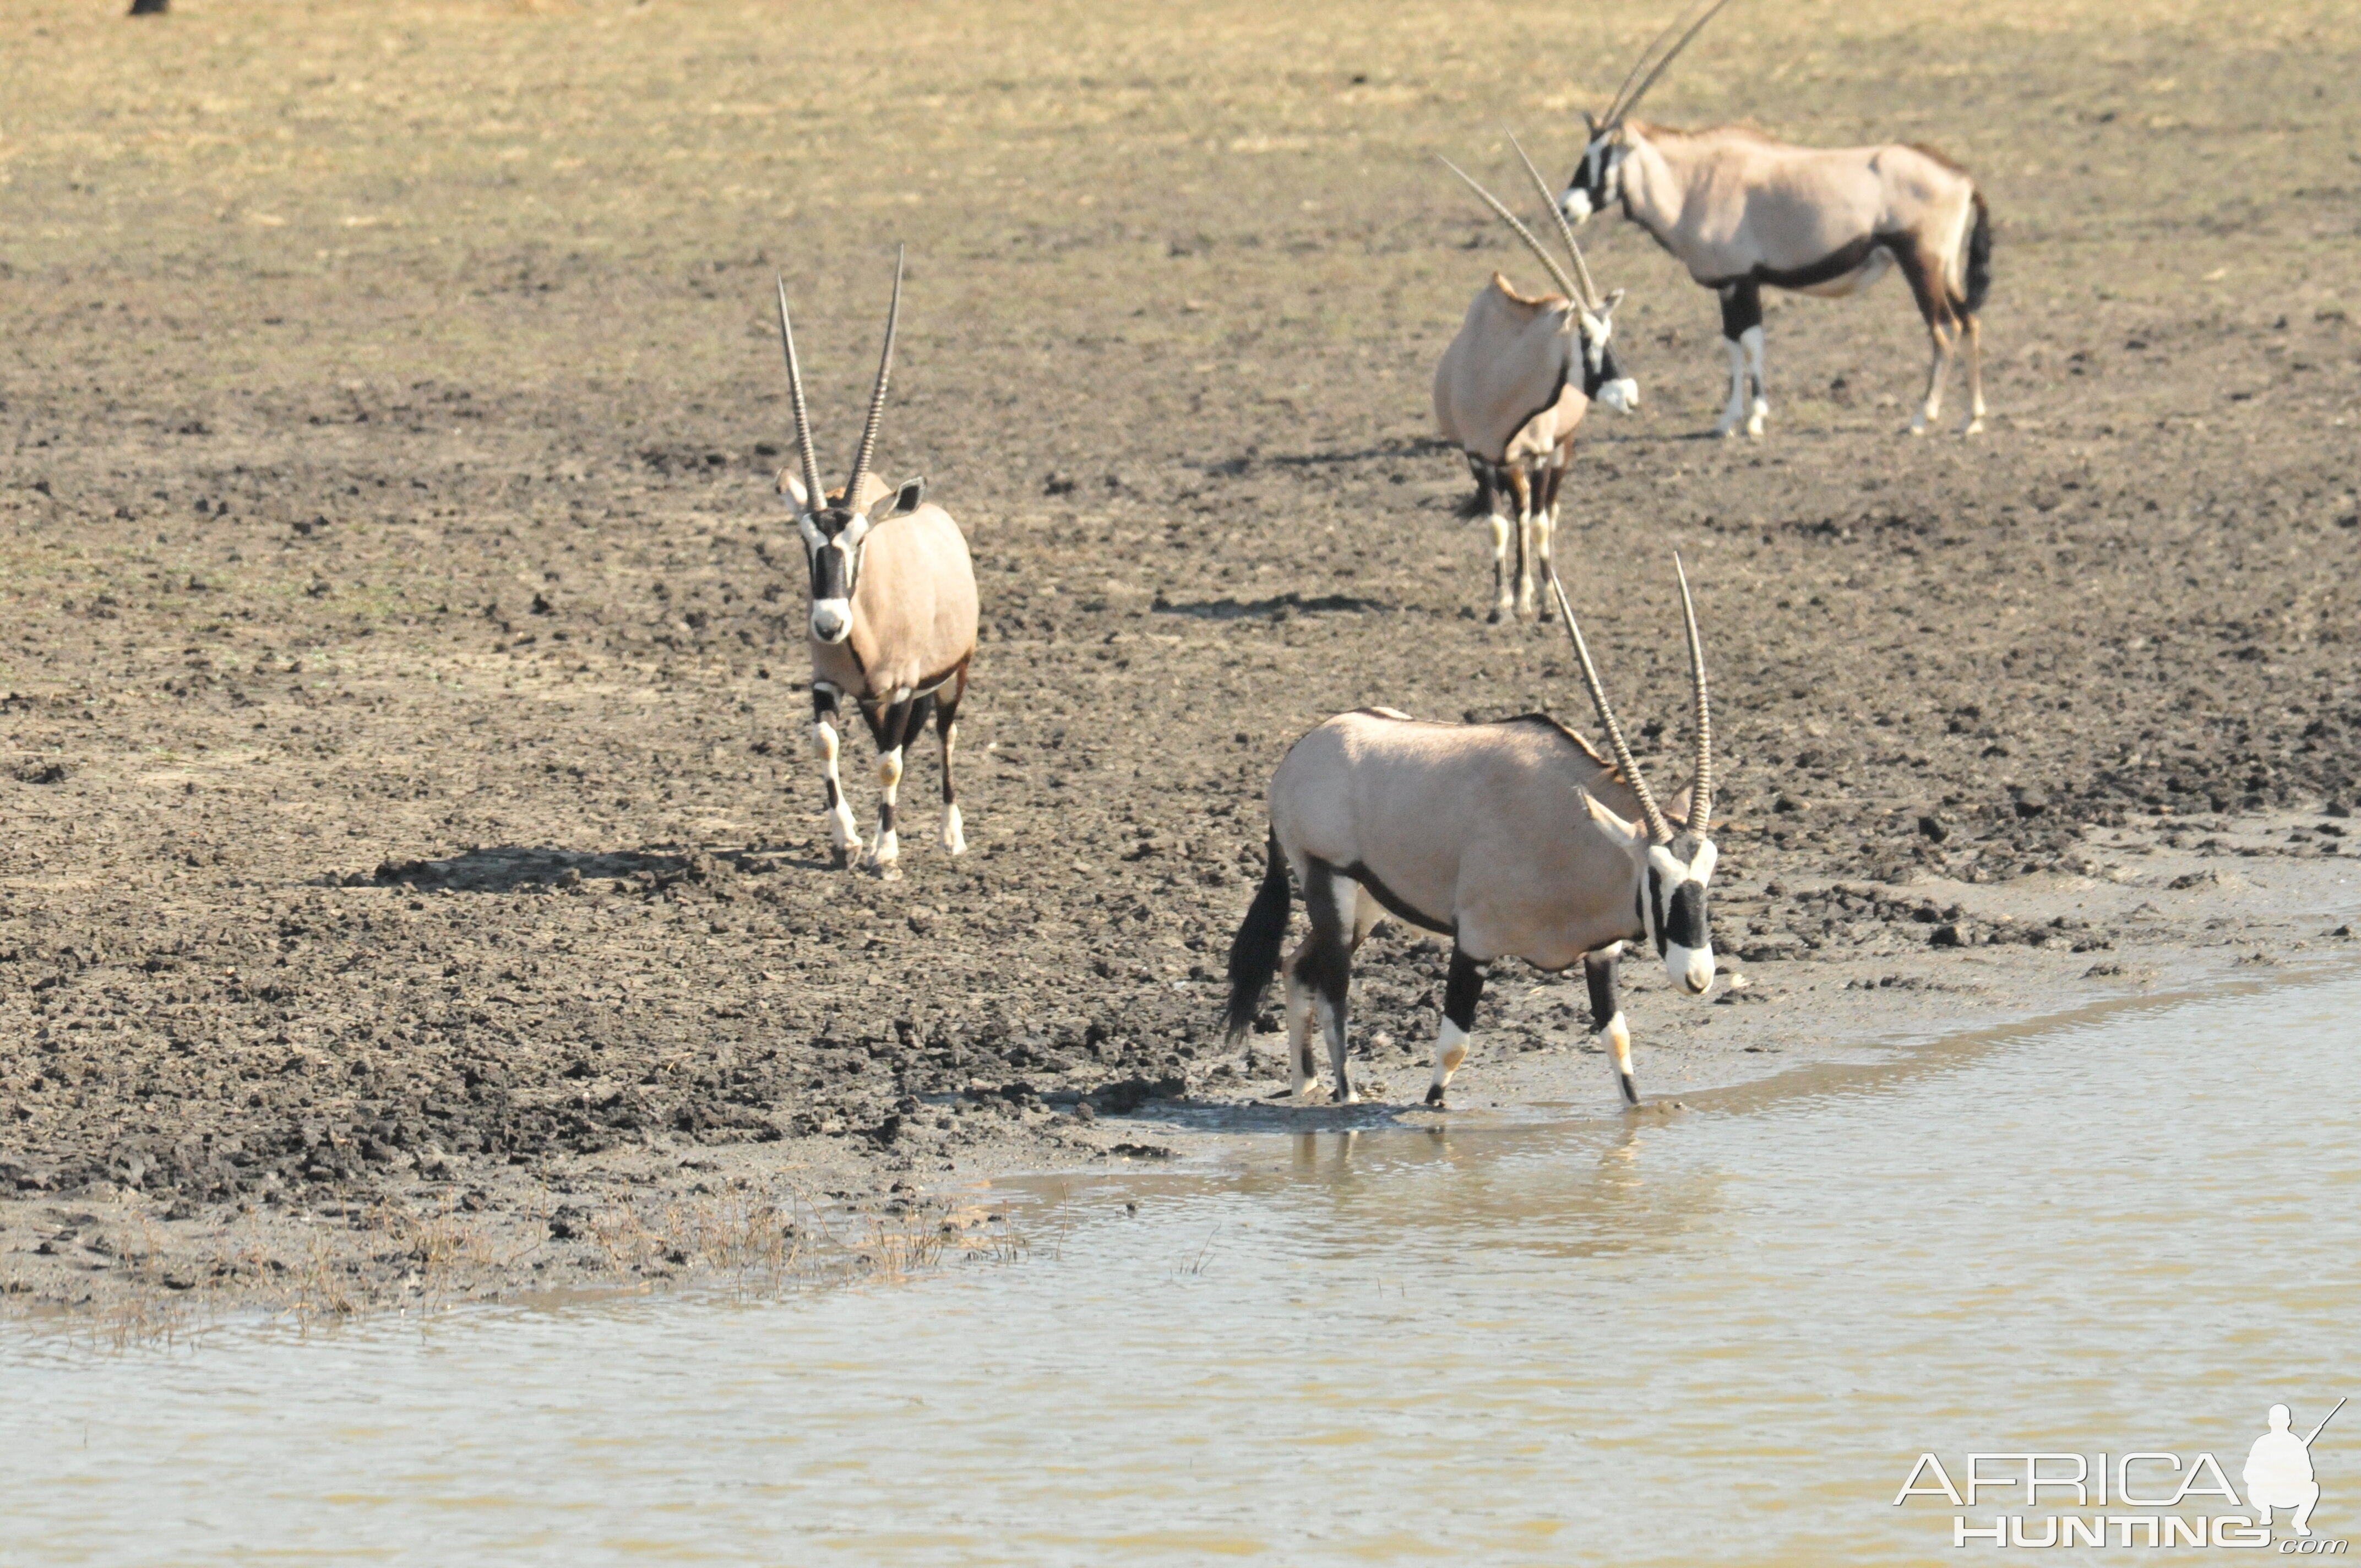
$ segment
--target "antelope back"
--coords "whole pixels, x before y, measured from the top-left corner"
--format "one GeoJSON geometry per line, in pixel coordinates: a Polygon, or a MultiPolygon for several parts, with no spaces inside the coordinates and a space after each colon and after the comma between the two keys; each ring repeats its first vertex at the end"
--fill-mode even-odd
{"type": "Polygon", "coordinates": [[[1333,718],[1297,743],[1273,776],[1269,803],[1271,825],[1300,872],[1306,856],[1318,856],[1351,874],[1357,865],[1400,913],[1412,910],[1431,928],[1451,932],[1475,958],[1519,956],[1547,968],[1562,968],[1590,948],[1632,935],[1637,916],[1638,863],[1590,820],[1577,790],[1636,812],[1636,801],[1587,745],[1552,720],[1538,716],[1492,724],[1433,724],[1364,710],[1333,718]]]}
{"type": "Polygon", "coordinates": [[[1581,328],[1567,329],[1571,305],[1560,296],[1521,296],[1498,273],[1471,303],[1458,333],[1439,362],[1433,388],[1437,423],[1444,438],[1478,457],[1496,462],[1517,456],[1540,456],[1566,436],[1587,410],[1581,328]]]}

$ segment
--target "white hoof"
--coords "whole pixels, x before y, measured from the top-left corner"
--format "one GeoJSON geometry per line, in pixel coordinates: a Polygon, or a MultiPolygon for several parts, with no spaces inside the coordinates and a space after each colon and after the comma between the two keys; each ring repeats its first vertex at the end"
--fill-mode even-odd
{"type": "Polygon", "coordinates": [[[899,861],[898,835],[891,830],[880,835],[872,850],[869,858],[881,868],[889,867],[899,861]]]}
{"type": "Polygon", "coordinates": [[[1978,435],[1985,432],[1985,423],[1982,415],[1970,417],[1960,429],[1960,433],[1962,437],[1978,435]]]}
{"type": "Polygon", "coordinates": [[[958,805],[952,805],[946,808],[941,828],[941,842],[944,849],[953,856],[963,854],[966,849],[963,834],[961,815],[958,805]]]}

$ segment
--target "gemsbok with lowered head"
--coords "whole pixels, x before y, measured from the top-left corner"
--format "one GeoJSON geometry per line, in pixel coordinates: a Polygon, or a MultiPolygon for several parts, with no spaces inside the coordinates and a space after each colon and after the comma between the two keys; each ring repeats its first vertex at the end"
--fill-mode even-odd
{"type": "Polygon", "coordinates": [[[977,641],[980,601],[964,534],[945,510],[925,500],[923,477],[889,488],[871,472],[891,370],[902,284],[900,257],[875,384],[851,477],[840,490],[822,488],[783,278],[778,280],[779,315],[801,473],[781,472],[777,492],[795,512],[809,566],[808,641],[813,668],[813,749],[823,769],[831,836],[840,865],[856,865],[864,851],[839,776],[839,705],[849,696],[858,707],[876,744],[881,802],[871,861],[889,873],[899,859],[896,801],[906,744],[935,720],[941,748],[942,845],[955,856],[966,848],[952,773],[958,717],[977,641]]]}
{"type": "Polygon", "coordinates": [[[1461,327],[1437,366],[1433,390],[1435,416],[1443,437],[1461,451],[1478,486],[1477,504],[1490,524],[1495,576],[1494,622],[1534,614],[1536,576],[1548,581],[1563,482],[1571,463],[1576,431],[1595,400],[1627,413],[1638,404],[1638,385],[1623,374],[1612,348],[1612,314],[1623,293],[1600,296],[1565,218],[1557,210],[1545,182],[1518,145],[1516,149],[1544,205],[1551,211],[1573,264],[1570,273],[1502,203],[1448,159],[1443,161],[1507,223],[1538,259],[1560,292],[1527,297],[1498,271],[1470,305],[1461,327]],[[1513,598],[1509,555],[1512,538],[1516,548],[1513,598]],[[1503,507],[1510,497],[1517,513],[1513,530],[1503,507]]]}
{"type": "Polygon", "coordinates": [[[1233,1048],[1245,1037],[1279,960],[1290,913],[1290,871],[1301,886],[1311,933],[1284,963],[1288,1060],[1296,1096],[1317,1077],[1311,1048],[1314,1022],[1325,1036],[1336,1102],[1356,1102],[1346,1064],[1346,1020],[1352,954],[1387,914],[1453,939],[1428,1104],[1443,1106],[1449,1080],[1465,1060],[1488,964],[1514,955],[1549,972],[1584,962],[1595,1034],[1607,1037],[1626,1103],[1640,1102],[1616,976],[1626,942],[1653,941],[1676,985],[1703,996],[1715,980],[1706,899],[1718,852],[1708,835],[1712,791],[1708,695],[1694,606],[1676,556],[1695,705],[1695,773],[1667,813],[1642,779],[1557,579],[1549,582],[1577,652],[1585,683],[1613,751],[1611,763],[1572,731],[1543,713],[1492,723],[1422,722],[1380,707],[1337,715],[1296,742],[1270,782],[1267,874],[1229,949],[1227,1032],[1233,1048]]]}
{"type": "Polygon", "coordinates": [[[1932,358],[1925,396],[1909,429],[1916,435],[1937,419],[1954,353],[1963,345],[1970,409],[1961,434],[1981,432],[1986,410],[1981,382],[1980,318],[1991,284],[1991,232],[1985,200],[1970,174],[1939,152],[1917,145],[1894,144],[1828,149],[1796,147],[1735,125],[1692,132],[1631,120],[1631,113],[1672,61],[1727,0],[1697,0],[1703,13],[1678,18],[1645,49],[1603,115],[1587,115],[1587,146],[1558,205],[1576,224],[1616,205],[1719,297],[1731,389],[1717,433],[1761,436],[1767,413],[1761,290],[1768,286],[1832,298],[1856,294],[1897,265],[1908,282],[1930,339],[1932,358]]]}

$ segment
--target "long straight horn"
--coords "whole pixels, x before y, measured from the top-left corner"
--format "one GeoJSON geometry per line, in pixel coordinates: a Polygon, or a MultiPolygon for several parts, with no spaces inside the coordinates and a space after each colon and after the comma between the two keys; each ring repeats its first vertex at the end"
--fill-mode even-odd
{"type": "Polygon", "coordinates": [[[1603,300],[1590,274],[1569,222],[1559,206],[1547,183],[1515,137],[1511,134],[1510,140],[1529,175],[1546,209],[1552,214],[1582,286],[1582,296],[1576,302],[1595,315],[1600,309],[1603,300]]]}
{"type": "Polygon", "coordinates": [[[1639,799],[1650,833],[1658,843],[1670,843],[1674,833],[1645,782],[1607,697],[1586,643],[1562,586],[1553,571],[1550,575],[1550,586],[1576,650],[1586,685],[1608,737],[1618,765],[1639,799]]]}
{"type": "Polygon", "coordinates": [[[806,497],[806,512],[816,513],[825,506],[825,498],[820,487],[819,471],[811,437],[807,406],[789,320],[788,302],[783,278],[776,275],[780,325],[789,384],[794,424],[806,497]]]}
{"type": "Polygon", "coordinates": [[[898,247],[893,294],[877,377],[851,476],[847,484],[844,504],[849,508],[859,508],[861,488],[872,461],[887,394],[895,344],[906,247],[898,247]]]}
{"type": "Polygon", "coordinates": [[[1711,755],[1709,704],[1700,637],[1687,579],[1679,554],[1675,552],[1675,565],[1680,586],[1694,689],[1696,740],[1696,755],[1687,826],[1691,833],[1702,835],[1708,830],[1712,800],[1711,755]]]}
{"type": "Polygon", "coordinates": [[[1610,123],[1620,125],[1638,104],[1676,57],[1686,49],[1706,24],[1730,1],[1714,0],[1688,27],[1676,43],[1662,56],[1637,87],[1622,99],[1610,118],[1610,123]]]}
{"type": "Polygon", "coordinates": [[[1506,222],[1532,251],[1566,296],[1579,303],[1585,302],[1574,280],[1515,214],[1481,185],[1448,159],[1438,157],[1439,160],[1471,189],[1502,219],[1506,222]]]}
{"type": "MultiPolygon", "coordinates": [[[[1591,126],[1593,136],[1613,129],[1620,123],[1622,113],[1631,98],[1631,90],[1649,65],[1658,50],[1681,27],[1688,12],[1685,9],[1662,29],[1639,54],[1602,115],[1591,126]]],[[[1693,0],[1693,4],[1706,1],[1693,0]]]]}

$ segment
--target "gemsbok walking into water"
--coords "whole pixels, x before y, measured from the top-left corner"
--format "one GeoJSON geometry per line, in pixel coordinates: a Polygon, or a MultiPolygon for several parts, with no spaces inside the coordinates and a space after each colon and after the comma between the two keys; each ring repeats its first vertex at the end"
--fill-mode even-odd
{"type": "Polygon", "coordinates": [[[1523,295],[1499,271],[1475,300],[1436,368],[1433,390],[1436,421],[1444,438],[1461,451],[1478,486],[1476,506],[1489,521],[1496,578],[1492,622],[1535,613],[1535,579],[1549,580],[1563,481],[1570,466],[1576,432],[1594,400],[1628,413],[1638,402],[1637,384],[1622,373],[1612,348],[1612,314],[1623,293],[1600,296],[1565,216],[1558,213],[1546,183],[1518,145],[1516,149],[1544,205],[1551,211],[1573,266],[1570,273],[1502,203],[1447,159],[1444,160],[1524,241],[1558,289],[1557,294],[1523,295]],[[1511,497],[1517,514],[1513,528],[1503,508],[1511,497]],[[1512,539],[1516,554],[1513,598],[1510,554],[1512,539]]]}
{"type": "Polygon", "coordinates": [[[1731,389],[1716,433],[1760,437],[1768,413],[1761,294],[1764,285],[1833,298],[1857,293],[1899,265],[1931,339],[1932,358],[1925,397],[1909,428],[1919,434],[1938,417],[1954,352],[1964,345],[1970,411],[1960,433],[1979,433],[1986,411],[1981,382],[1980,319],[1991,283],[1991,232],[1985,201],[1969,172],[1929,147],[1893,144],[1829,149],[1795,147],[1734,125],[1691,132],[1632,120],[1629,115],[1665,69],[1727,0],[1701,0],[1703,14],[1677,19],[1649,46],[1602,116],[1587,115],[1587,144],[1558,205],[1576,224],[1616,205],[1685,266],[1695,281],[1719,294],[1731,389]]]}
{"type": "Polygon", "coordinates": [[[978,595],[966,541],[950,513],[925,500],[923,477],[889,488],[870,473],[890,378],[902,284],[899,257],[876,381],[851,476],[839,491],[822,489],[783,279],[778,280],[778,302],[800,470],[779,476],[778,492],[796,513],[809,567],[808,641],[813,663],[814,750],[824,773],[831,836],[840,865],[857,864],[863,850],[839,774],[838,712],[846,696],[855,702],[875,741],[882,798],[871,861],[883,872],[897,862],[896,800],[906,746],[933,718],[941,744],[942,845],[955,856],[966,848],[952,773],[958,716],[978,637],[978,595]]]}
{"type": "Polygon", "coordinates": [[[1550,579],[1614,762],[1542,713],[1490,723],[1422,722],[1381,707],[1337,715],[1296,742],[1270,782],[1267,874],[1230,948],[1227,1033],[1233,1048],[1245,1037],[1279,959],[1290,912],[1290,871],[1301,887],[1311,934],[1284,962],[1287,1048],[1293,1092],[1300,1097],[1316,1076],[1311,1044],[1315,1020],[1326,1040],[1336,1102],[1356,1102],[1346,1064],[1346,1020],[1352,954],[1387,914],[1453,939],[1428,1104],[1443,1106],[1450,1079],[1465,1060],[1488,964],[1512,955],[1553,972],[1582,960],[1588,983],[1593,1034],[1606,1036],[1627,1103],[1639,1101],[1616,979],[1625,943],[1653,940],[1676,985],[1702,996],[1714,981],[1706,897],[1718,852],[1708,835],[1712,792],[1708,696],[1694,607],[1676,557],[1694,696],[1695,773],[1669,814],[1657,804],[1631,752],[1559,583],[1550,579]]]}

